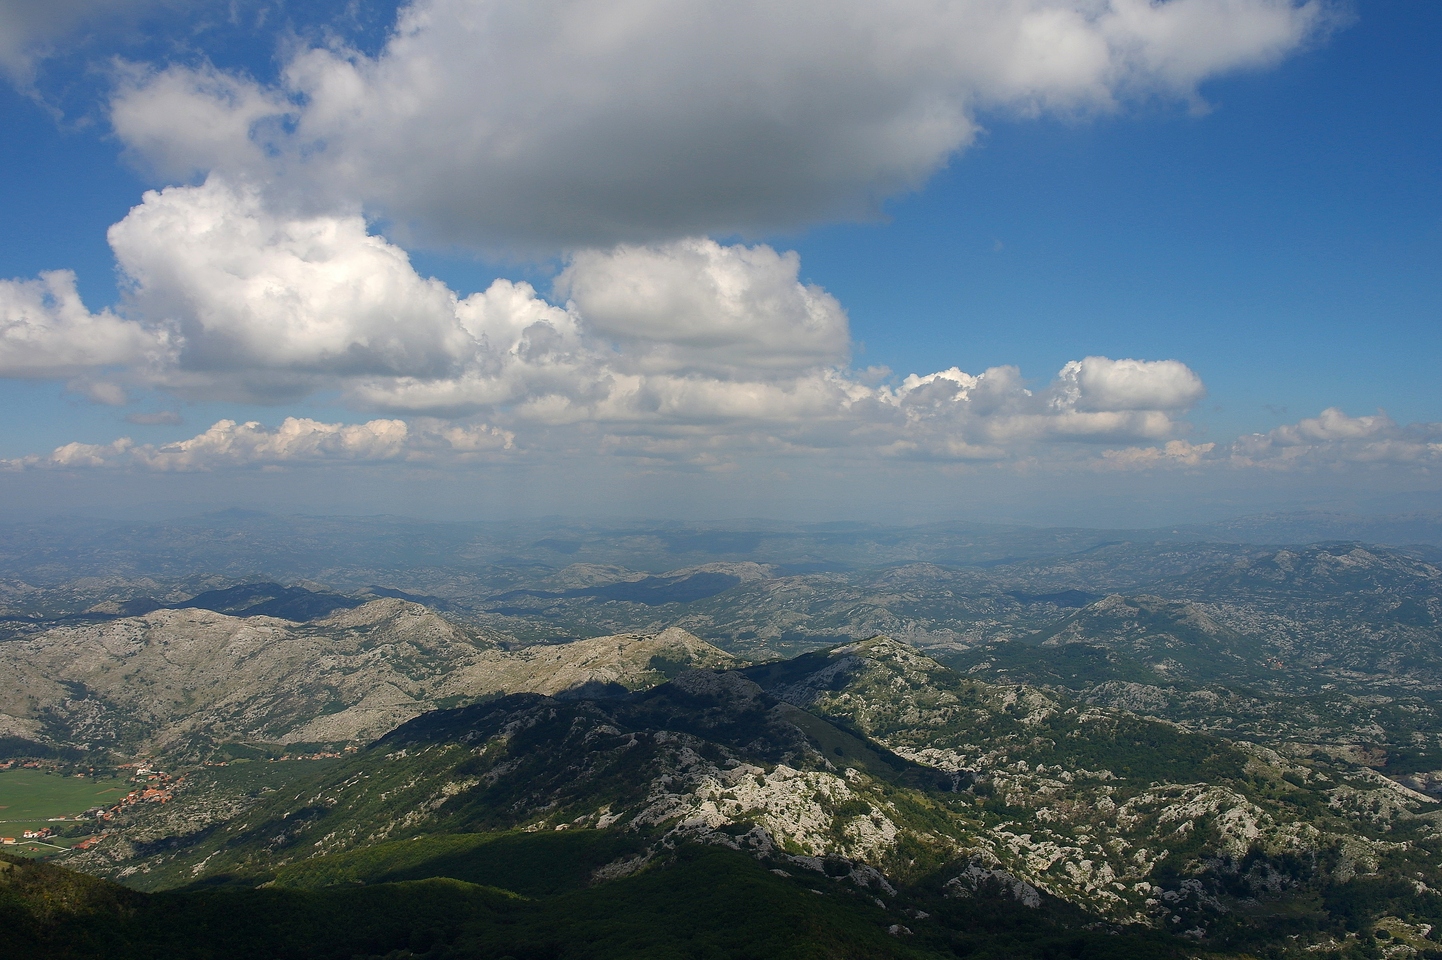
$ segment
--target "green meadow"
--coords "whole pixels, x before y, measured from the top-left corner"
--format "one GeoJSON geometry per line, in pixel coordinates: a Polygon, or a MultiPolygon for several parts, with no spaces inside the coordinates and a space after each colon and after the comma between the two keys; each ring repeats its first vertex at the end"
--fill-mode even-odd
{"type": "MultiPolygon", "coordinates": [[[[53,845],[25,843],[20,837],[23,830],[48,826],[59,828],[65,824],[47,823],[53,817],[70,817],[96,806],[111,806],[132,789],[128,781],[117,778],[96,779],[71,777],[33,769],[13,769],[0,772],[0,835],[17,838],[17,846],[6,848],[21,854],[55,852],[53,845]]],[[[55,840],[58,845],[69,846],[75,839],[55,840]]]]}
{"type": "Polygon", "coordinates": [[[111,806],[133,788],[128,781],[117,778],[95,779],[63,776],[53,773],[30,769],[0,770],[0,823],[43,821],[51,817],[75,815],[96,806],[111,806]]]}

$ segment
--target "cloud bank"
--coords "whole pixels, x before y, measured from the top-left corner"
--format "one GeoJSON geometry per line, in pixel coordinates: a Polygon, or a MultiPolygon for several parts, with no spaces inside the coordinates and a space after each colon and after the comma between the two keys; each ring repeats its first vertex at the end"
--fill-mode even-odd
{"type": "Polygon", "coordinates": [[[957,367],[883,382],[852,369],[846,311],[826,291],[802,281],[798,256],[763,245],[723,244],[702,237],[579,251],[568,258],[548,299],[528,284],[502,279],[464,298],[436,279],[420,276],[403,249],[370,231],[361,215],[276,213],[259,190],[212,175],[204,184],[153,191],[109,232],[127,296],[120,310],[88,311],[67,271],[0,283],[0,372],[9,377],[62,378],[98,402],[125,404],[129,391],[156,389],[190,400],[277,403],[329,390],[353,407],[388,417],[350,426],[289,417],[278,429],[224,420],[199,436],[163,446],[73,444],[9,462],[14,468],[108,466],[177,471],[314,462],[458,462],[507,450],[506,456],[610,453],[644,460],[712,466],[755,455],[985,463],[1083,462],[1111,469],[1301,468],[1349,463],[1433,464],[1442,453],[1442,426],[1400,426],[1383,414],[1350,418],[1337,409],[1228,444],[1189,441],[1186,414],[1207,394],[1200,376],[1180,361],[1088,356],[1066,363],[1048,383],[1031,384],[1014,365],[968,373],[957,367]]]}
{"type": "Polygon", "coordinates": [[[162,445],[137,444],[126,436],[108,444],[68,443],[50,453],[0,461],[0,466],[10,470],[136,467],[157,472],[192,472],[231,468],[340,463],[371,464],[387,462],[439,462],[450,464],[471,461],[484,454],[498,454],[512,448],[513,435],[485,424],[460,426],[428,421],[410,424],[398,419],[379,419],[360,424],[323,423],[312,419],[288,417],[273,431],[256,422],[220,421],[193,438],[162,445]]]}
{"type": "Polygon", "coordinates": [[[1415,468],[1425,473],[1442,463],[1442,423],[1415,423],[1401,426],[1384,413],[1353,418],[1337,408],[1324,409],[1318,416],[1278,427],[1266,433],[1246,434],[1229,444],[1209,443],[1194,444],[1179,438],[1158,446],[1104,450],[1100,466],[1122,469],[1141,469],[1224,466],[1271,471],[1303,471],[1368,466],[1415,468]]]}
{"type": "MultiPolygon", "coordinates": [[[[1259,470],[1269,473],[1334,471],[1342,467],[1403,468],[1429,476],[1442,462],[1442,422],[1399,425],[1383,414],[1353,418],[1334,408],[1266,433],[1244,436],[1229,444],[1172,439],[1117,448],[1075,446],[1071,456],[1036,458],[1035,439],[1068,434],[1066,417],[1029,421],[1028,415],[994,418],[965,406],[973,395],[1000,394],[1004,404],[1018,400],[1005,384],[1015,373],[1003,368],[972,377],[953,370],[924,379],[928,383],[885,397],[903,416],[892,422],[853,419],[843,424],[850,441],[836,450],[821,447],[827,430],[793,433],[789,443],[780,431],[767,433],[745,453],[863,455],[876,462],[878,453],[904,459],[908,456],[1066,472],[1183,470],[1195,474],[1259,470]],[[955,406],[948,424],[917,418],[918,392],[932,383],[943,388],[933,399],[955,406]],[[864,451],[855,440],[868,432],[875,446],[864,451]]],[[[355,425],[289,417],[272,430],[256,422],[220,421],[195,437],[166,444],[138,444],[126,436],[107,444],[67,443],[47,454],[0,460],[0,470],[121,469],[173,473],[343,465],[363,467],[390,464],[452,468],[465,464],[510,463],[558,452],[536,433],[519,441],[516,432],[483,421],[457,422],[433,418],[377,419],[355,425]]],[[[725,466],[740,451],[736,437],[710,432],[704,438],[648,432],[633,436],[611,435],[603,447],[643,459],[681,461],[703,468],[725,466]]],[[[1126,433],[1146,442],[1145,426],[1124,422],[1111,434],[1126,433]]],[[[1052,399],[1065,381],[1059,378],[1052,386],[1052,399]]]]}
{"type": "Polygon", "coordinates": [[[521,436],[523,445],[576,449],[599,442],[636,455],[676,458],[687,444],[705,456],[748,451],[848,450],[856,454],[954,459],[1002,459],[1033,443],[1165,440],[1186,429],[1179,417],[1206,392],[1198,376],[1181,362],[1089,357],[1067,364],[1051,384],[1034,389],[1015,367],[912,375],[894,386],[867,380],[850,368],[850,335],[845,311],[826,291],[801,281],[799,257],[764,245],[724,244],[700,238],[577,252],[557,277],[552,303],[527,284],[501,279],[466,298],[416,271],[403,250],[369,231],[360,215],[284,215],[271,212],[259,192],[212,175],[203,185],[153,191],[108,233],[127,290],[123,316],[86,311],[66,273],[0,287],[16,305],[0,359],[36,375],[71,376],[92,367],[91,396],[124,403],[125,389],[157,388],[186,399],[276,403],[323,391],[337,391],[351,407],[394,415],[457,418],[481,416],[521,436]]]}

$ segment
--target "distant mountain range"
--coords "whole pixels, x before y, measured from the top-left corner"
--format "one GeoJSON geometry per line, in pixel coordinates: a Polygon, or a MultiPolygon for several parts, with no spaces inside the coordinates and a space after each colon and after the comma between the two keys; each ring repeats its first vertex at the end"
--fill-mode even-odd
{"type": "Polygon", "coordinates": [[[507,582],[519,587],[536,570],[554,570],[573,563],[618,565],[654,575],[715,562],[751,562],[774,565],[782,575],[890,567],[913,562],[981,568],[1084,553],[1118,545],[1228,544],[1274,546],[1348,540],[1398,547],[1442,547],[1442,514],[1430,513],[1370,517],[1317,512],[1274,514],[1207,524],[1145,529],[1042,528],[1019,525],[953,522],[900,527],[865,524],[810,524],[757,521],[708,526],[680,523],[589,523],[550,521],[491,523],[433,522],[394,517],[279,516],[252,511],[228,511],[162,522],[122,522],[82,518],[58,518],[40,522],[0,524],[0,578],[46,588],[83,578],[179,581],[196,575],[291,582],[309,577],[352,592],[371,583],[396,583],[410,592],[445,594],[420,587],[423,582],[453,589],[463,582],[485,580],[499,592],[507,582]]]}

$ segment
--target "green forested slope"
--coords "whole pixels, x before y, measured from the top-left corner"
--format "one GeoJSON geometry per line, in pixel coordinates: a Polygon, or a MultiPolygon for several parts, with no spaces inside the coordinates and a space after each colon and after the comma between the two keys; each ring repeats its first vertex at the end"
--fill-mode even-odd
{"type": "MultiPolygon", "coordinates": [[[[1192,952],[1185,945],[1151,933],[1079,930],[1060,918],[1005,904],[955,903],[945,920],[901,918],[827,876],[781,877],[745,855],[713,847],[684,846],[639,876],[534,898],[448,878],[310,888],[200,889],[146,895],[47,866],[0,860],[0,955],[45,960],[152,960],[157,957],[204,960],[338,960],[417,957],[494,960],[505,957],[604,960],[615,958],[851,958],[1023,957],[1168,958],[1192,952]],[[50,890],[80,885],[85,889],[58,906],[46,905],[50,890]]],[[[527,854],[564,872],[566,866],[553,848],[527,854]]]]}

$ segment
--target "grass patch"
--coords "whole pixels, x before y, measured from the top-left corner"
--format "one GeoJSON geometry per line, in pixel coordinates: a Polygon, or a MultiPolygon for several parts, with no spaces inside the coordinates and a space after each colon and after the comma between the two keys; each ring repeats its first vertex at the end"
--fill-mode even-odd
{"type": "Polygon", "coordinates": [[[128,781],[117,778],[95,779],[63,776],[50,772],[31,769],[13,770],[0,771],[0,823],[43,821],[51,817],[73,816],[96,806],[111,806],[134,788],[128,781]]]}

